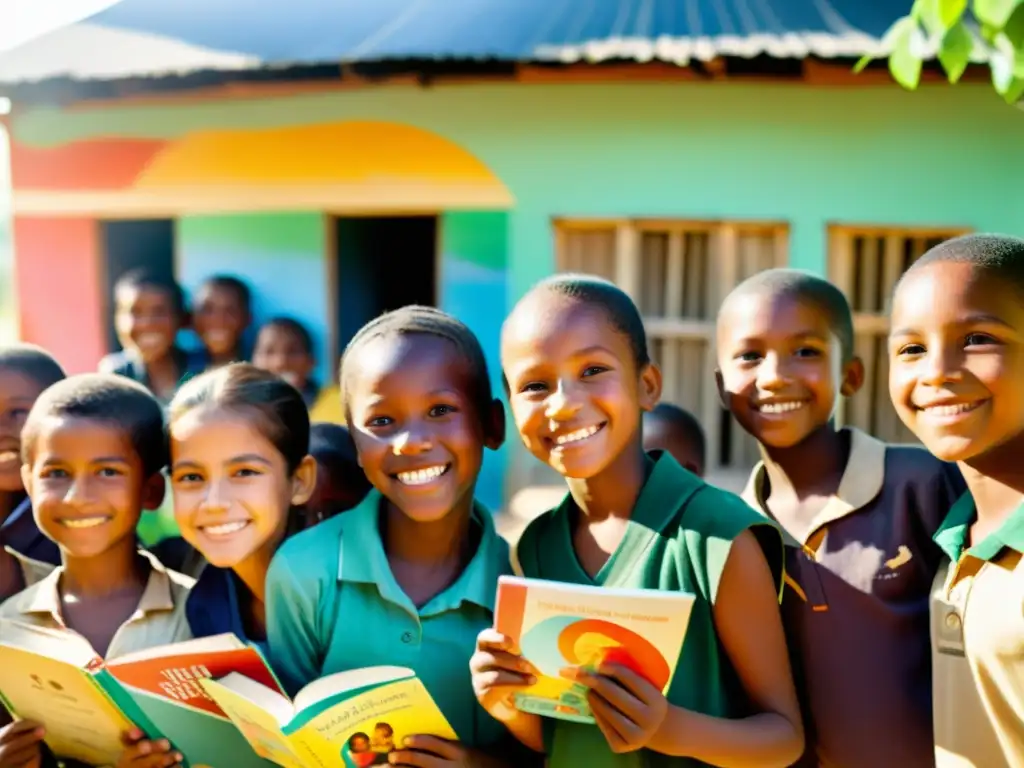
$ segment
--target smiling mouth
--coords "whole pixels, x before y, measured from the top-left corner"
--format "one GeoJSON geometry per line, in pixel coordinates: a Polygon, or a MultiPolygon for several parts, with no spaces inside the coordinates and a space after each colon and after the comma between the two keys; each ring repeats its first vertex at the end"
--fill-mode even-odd
{"type": "Polygon", "coordinates": [[[136,344],[140,347],[153,347],[158,346],[164,343],[164,335],[160,333],[144,333],[138,335],[136,338],[136,344]]]}
{"type": "Polygon", "coordinates": [[[982,400],[974,402],[966,403],[940,404],[922,407],[916,409],[928,416],[943,419],[953,418],[974,411],[988,401],[982,400]]]}
{"type": "Polygon", "coordinates": [[[559,435],[553,438],[556,446],[561,447],[578,443],[587,440],[595,435],[603,429],[607,422],[602,423],[575,430],[571,432],[559,435]]]}
{"type": "Polygon", "coordinates": [[[60,524],[68,528],[75,529],[84,529],[97,527],[106,523],[113,519],[109,516],[92,516],[94,517],[76,518],[66,518],[59,520],[60,524]]]}
{"type": "Polygon", "coordinates": [[[251,524],[252,520],[237,521],[222,523],[214,525],[200,526],[199,530],[206,535],[214,538],[230,536],[242,530],[251,524]]]}
{"type": "Polygon", "coordinates": [[[0,452],[0,464],[14,463],[20,460],[20,454],[18,450],[4,450],[0,452]]]}
{"type": "Polygon", "coordinates": [[[439,478],[447,473],[451,467],[450,463],[436,465],[415,470],[400,472],[393,475],[400,483],[410,486],[420,486],[428,484],[439,478]]]}
{"type": "Polygon", "coordinates": [[[759,412],[764,414],[775,415],[789,413],[803,408],[808,404],[806,400],[788,400],[786,401],[774,401],[755,404],[755,409],[759,412]]]}

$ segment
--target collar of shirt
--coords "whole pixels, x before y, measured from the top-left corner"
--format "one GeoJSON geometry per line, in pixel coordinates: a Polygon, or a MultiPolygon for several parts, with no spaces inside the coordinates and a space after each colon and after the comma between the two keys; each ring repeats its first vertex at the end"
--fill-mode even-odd
{"type": "Polygon", "coordinates": [[[946,518],[933,537],[953,563],[957,563],[963,555],[989,562],[1005,548],[1011,548],[1024,555],[1024,504],[1018,507],[1003,523],[998,529],[972,547],[967,548],[970,527],[976,518],[976,508],[971,493],[965,493],[957,501],[950,510],[946,518]]]}
{"type": "Polygon", "coordinates": [[[22,560],[26,559],[54,565],[61,563],[59,547],[39,530],[33,518],[30,498],[26,497],[12,512],[0,527],[0,541],[4,547],[22,560]]]}
{"type": "Polygon", "coordinates": [[[207,637],[230,633],[243,640],[260,641],[264,638],[248,638],[244,626],[235,575],[231,569],[222,568],[206,565],[202,570],[187,599],[185,609],[189,625],[195,637],[207,637]]]}

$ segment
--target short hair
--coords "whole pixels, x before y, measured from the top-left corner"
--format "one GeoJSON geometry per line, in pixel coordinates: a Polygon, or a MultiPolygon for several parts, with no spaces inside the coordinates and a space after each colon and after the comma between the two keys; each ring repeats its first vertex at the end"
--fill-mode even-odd
{"type": "Polygon", "coordinates": [[[235,293],[241,305],[245,312],[251,313],[251,291],[247,284],[237,277],[230,275],[222,274],[218,274],[206,278],[199,286],[199,291],[215,288],[224,289],[235,293]]]}
{"type": "Polygon", "coordinates": [[[169,406],[168,427],[192,410],[205,407],[225,409],[252,417],[252,424],[284,457],[289,473],[293,473],[309,452],[310,426],[307,408],[301,394],[292,386],[276,375],[248,363],[232,363],[196,376],[184,384],[175,395],[169,406]]]}
{"type": "Polygon", "coordinates": [[[264,323],[259,329],[259,333],[268,328],[275,328],[291,334],[296,337],[307,354],[314,357],[314,347],[312,337],[307,328],[294,318],[282,316],[278,316],[271,319],[264,323]]]}
{"type": "Polygon", "coordinates": [[[629,295],[610,281],[593,275],[574,273],[559,273],[538,282],[530,292],[547,291],[563,296],[573,301],[598,307],[605,313],[611,325],[626,337],[638,369],[650,364],[651,360],[648,348],[646,332],[640,311],[629,295]]]}
{"type": "Polygon", "coordinates": [[[41,347],[32,344],[22,343],[0,346],[0,371],[12,371],[28,378],[37,384],[41,391],[67,378],[66,372],[54,357],[47,351],[41,347]]]}
{"type": "Polygon", "coordinates": [[[113,292],[115,297],[123,290],[132,289],[136,290],[151,289],[162,292],[170,298],[175,312],[180,316],[184,316],[187,311],[185,295],[181,286],[173,279],[141,267],[127,271],[118,278],[114,285],[113,292]]]}
{"type": "Polygon", "coordinates": [[[691,445],[697,452],[703,465],[706,460],[706,437],[703,427],[695,415],[677,405],[666,402],[659,402],[653,409],[645,414],[646,418],[663,422],[671,426],[675,432],[691,445]]]}
{"type": "Polygon", "coordinates": [[[370,491],[371,485],[358,462],[357,452],[351,435],[345,427],[333,423],[319,422],[311,425],[309,451],[316,461],[326,469],[333,483],[337,483],[353,493],[364,495],[370,491]]]}
{"type": "Polygon", "coordinates": [[[344,404],[347,409],[349,401],[347,382],[354,372],[353,360],[359,350],[373,340],[395,336],[416,335],[431,336],[449,341],[469,365],[472,379],[470,395],[482,418],[493,401],[491,382],[485,355],[477,337],[466,325],[453,316],[436,308],[418,305],[408,305],[383,314],[363,326],[354,336],[345,348],[340,364],[339,377],[344,404]]]}
{"type": "Polygon", "coordinates": [[[22,460],[27,463],[32,462],[36,442],[43,422],[53,417],[64,417],[94,421],[110,425],[124,432],[141,462],[144,474],[148,477],[162,470],[167,465],[167,449],[164,431],[163,411],[160,404],[147,388],[132,380],[115,374],[88,373],[71,376],[52,385],[42,393],[29,412],[22,434],[22,460]]]}
{"type": "Polygon", "coordinates": [[[1016,290],[1024,292],[1024,239],[1007,235],[993,234],[969,234],[943,241],[930,249],[912,264],[901,277],[896,287],[900,285],[905,277],[921,269],[937,263],[967,263],[980,272],[992,275],[1008,282],[1016,290]]]}
{"type": "Polygon", "coordinates": [[[811,306],[825,317],[830,331],[838,338],[844,362],[852,359],[855,354],[853,316],[847,297],[839,288],[823,278],[808,271],[789,268],[776,268],[759,272],[743,281],[732,290],[721,304],[718,315],[719,320],[737,298],[756,295],[793,298],[800,303],[811,306]]]}

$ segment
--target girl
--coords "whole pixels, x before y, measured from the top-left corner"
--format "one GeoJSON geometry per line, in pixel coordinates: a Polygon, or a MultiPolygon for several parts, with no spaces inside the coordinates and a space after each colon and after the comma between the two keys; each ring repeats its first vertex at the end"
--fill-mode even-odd
{"type": "Polygon", "coordinates": [[[677,670],[667,696],[624,666],[605,662],[594,671],[575,669],[573,678],[587,687],[597,726],[547,719],[517,711],[507,703],[515,689],[527,683],[533,671],[516,653],[509,640],[492,629],[481,633],[471,667],[479,702],[528,746],[547,755],[551,768],[566,766],[789,766],[802,754],[803,733],[778,607],[783,549],[780,532],[735,496],[705,484],[663,453],[644,454],[640,414],[653,408],[660,394],[661,374],[649,357],[640,313],[628,296],[609,282],[583,276],[561,275],[538,285],[516,307],[503,328],[501,357],[513,414],[521,439],[533,454],[568,478],[569,493],[560,506],[531,522],[517,545],[517,570],[530,577],[590,585],[680,590],[697,596],[677,670]]]}
{"type": "Polygon", "coordinates": [[[399,749],[392,753],[392,764],[419,767],[496,764],[483,750],[494,753],[508,734],[476,705],[467,667],[479,630],[492,624],[496,578],[508,570],[508,548],[496,532],[491,514],[473,499],[484,448],[497,449],[503,441],[503,408],[492,396],[487,366],[479,342],[465,325],[437,309],[409,306],[384,315],[365,326],[350,342],[340,365],[344,405],[360,463],[374,488],[359,506],[296,535],[278,552],[267,579],[270,656],[284,684],[294,690],[323,675],[374,665],[395,664],[414,669],[462,741],[395,734],[399,749]]]}

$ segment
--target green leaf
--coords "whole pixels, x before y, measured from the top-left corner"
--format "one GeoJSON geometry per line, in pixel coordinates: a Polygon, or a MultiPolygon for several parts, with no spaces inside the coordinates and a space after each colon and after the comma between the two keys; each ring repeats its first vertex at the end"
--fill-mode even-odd
{"type": "Polygon", "coordinates": [[[999,28],[1004,27],[1016,9],[1022,4],[1024,0],[974,0],[973,5],[974,13],[981,22],[999,28]]]}
{"type": "Polygon", "coordinates": [[[853,68],[853,72],[856,74],[860,74],[875,58],[869,54],[860,58],[853,68]]]}
{"type": "Polygon", "coordinates": [[[938,53],[939,60],[947,74],[950,83],[955,83],[959,81],[969,63],[971,53],[973,49],[973,39],[963,22],[958,22],[943,37],[938,53]]]}
{"type": "Polygon", "coordinates": [[[940,18],[943,29],[948,30],[954,27],[962,18],[967,9],[967,0],[938,0],[940,18]]]}
{"type": "Polygon", "coordinates": [[[1024,49],[1024,5],[1020,5],[1013,13],[1005,25],[1002,31],[1010,41],[1014,48],[1019,51],[1024,49]]]}
{"type": "Polygon", "coordinates": [[[1024,96],[1024,78],[1014,78],[1002,95],[1006,102],[1011,105],[1017,104],[1024,96]]]}
{"type": "Polygon", "coordinates": [[[897,22],[890,30],[893,49],[889,59],[889,69],[894,79],[905,89],[914,90],[919,83],[922,67],[922,60],[920,54],[920,44],[921,32],[916,20],[910,17],[905,17],[897,22]]]}

